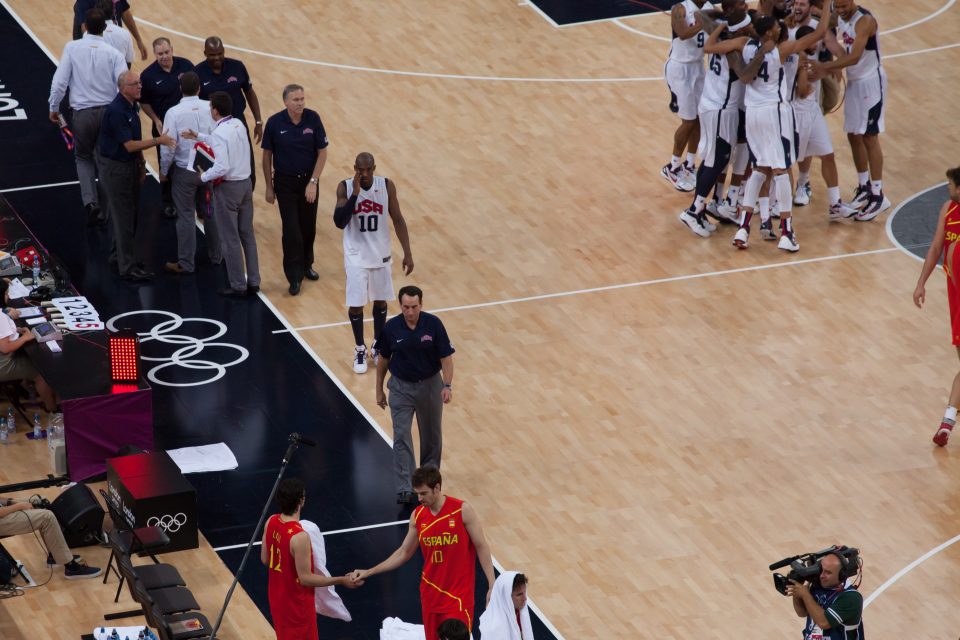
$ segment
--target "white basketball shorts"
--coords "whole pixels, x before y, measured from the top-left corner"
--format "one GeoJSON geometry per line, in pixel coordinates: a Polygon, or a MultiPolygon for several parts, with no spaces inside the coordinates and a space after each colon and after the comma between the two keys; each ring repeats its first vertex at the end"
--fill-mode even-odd
{"type": "Polygon", "coordinates": [[[705,73],[702,61],[694,63],[679,63],[668,59],[665,65],[664,72],[667,85],[672,95],[672,101],[676,103],[678,110],[677,115],[684,120],[695,120],[698,116],[698,108],[703,86],[705,73]]]}
{"type": "Polygon", "coordinates": [[[746,111],[746,131],[748,144],[755,166],[776,169],[789,169],[795,157],[795,135],[792,108],[786,104],[773,104],[760,107],[748,107],[746,111]]]}
{"type": "Polygon", "coordinates": [[[346,278],[346,306],[351,307],[361,307],[370,302],[378,300],[391,301],[395,295],[392,279],[392,273],[391,262],[381,267],[369,268],[350,266],[345,266],[346,278]]]}

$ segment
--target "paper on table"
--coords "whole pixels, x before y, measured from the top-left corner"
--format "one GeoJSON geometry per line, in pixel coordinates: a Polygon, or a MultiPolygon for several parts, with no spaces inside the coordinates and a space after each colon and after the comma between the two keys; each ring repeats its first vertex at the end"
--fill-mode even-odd
{"type": "Polygon", "coordinates": [[[21,282],[19,278],[14,278],[10,283],[8,289],[8,295],[9,299],[17,299],[22,298],[28,295],[32,289],[32,287],[28,287],[21,282]]]}
{"type": "Polygon", "coordinates": [[[192,473],[230,470],[238,468],[238,463],[234,455],[227,445],[221,442],[216,444],[168,450],[167,453],[184,473],[192,473]]]}
{"type": "Polygon", "coordinates": [[[43,317],[32,317],[27,319],[26,320],[26,324],[30,326],[41,324],[48,321],[43,317]]]}
{"type": "Polygon", "coordinates": [[[18,309],[20,318],[32,318],[44,315],[41,307],[25,307],[18,309]]]}

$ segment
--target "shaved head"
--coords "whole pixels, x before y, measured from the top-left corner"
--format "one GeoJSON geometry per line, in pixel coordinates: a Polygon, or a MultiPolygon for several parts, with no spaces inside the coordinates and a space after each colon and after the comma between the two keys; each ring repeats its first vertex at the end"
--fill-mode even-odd
{"type": "Polygon", "coordinates": [[[214,49],[222,48],[223,44],[221,38],[217,36],[209,36],[204,42],[204,47],[214,49]]]}
{"type": "Polygon", "coordinates": [[[368,152],[362,152],[356,157],[355,164],[356,168],[365,167],[370,167],[374,166],[375,162],[374,158],[372,154],[368,152]]]}

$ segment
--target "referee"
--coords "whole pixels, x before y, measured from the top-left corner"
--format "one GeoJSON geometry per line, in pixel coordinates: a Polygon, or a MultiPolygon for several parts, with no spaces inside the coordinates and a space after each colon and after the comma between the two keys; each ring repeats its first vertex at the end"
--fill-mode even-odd
{"type": "Polygon", "coordinates": [[[328,141],[319,113],[305,108],[304,88],[300,85],[290,84],[283,89],[282,99],[286,108],[270,117],[266,123],[262,143],[262,167],[266,185],[265,198],[271,204],[278,201],[282,227],[283,270],[289,283],[289,293],[296,296],[299,292],[303,278],[315,281],[320,277],[312,267],[314,258],[313,246],[316,232],[318,181],[326,162],[328,141]]]}
{"type": "Polygon", "coordinates": [[[420,442],[420,468],[429,465],[440,468],[442,444],[441,420],[443,406],[452,400],[453,360],[454,350],[442,322],[434,315],[422,311],[422,290],[414,286],[405,286],[398,291],[402,314],[387,320],[377,343],[379,356],[377,364],[376,399],[378,406],[385,409],[388,403],[382,386],[388,369],[392,375],[387,385],[390,392],[389,401],[393,426],[395,482],[398,504],[415,505],[418,500],[411,483],[414,464],[412,437],[412,419],[416,415],[420,442]]]}

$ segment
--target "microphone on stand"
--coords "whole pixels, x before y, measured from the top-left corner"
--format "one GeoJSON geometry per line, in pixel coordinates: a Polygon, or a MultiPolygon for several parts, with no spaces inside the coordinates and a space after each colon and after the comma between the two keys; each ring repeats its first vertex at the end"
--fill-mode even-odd
{"type": "Polygon", "coordinates": [[[302,444],[309,446],[314,447],[316,446],[316,442],[310,439],[302,437],[300,434],[295,432],[296,433],[291,434],[290,438],[295,440],[302,444]]]}
{"type": "Polygon", "coordinates": [[[310,439],[301,437],[299,433],[295,432],[290,434],[288,439],[290,443],[286,452],[284,455],[283,462],[284,465],[288,464],[291,459],[293,454],[299,445],[302,444],[313,447],[316,447],[316,442],[310,439]]]}

